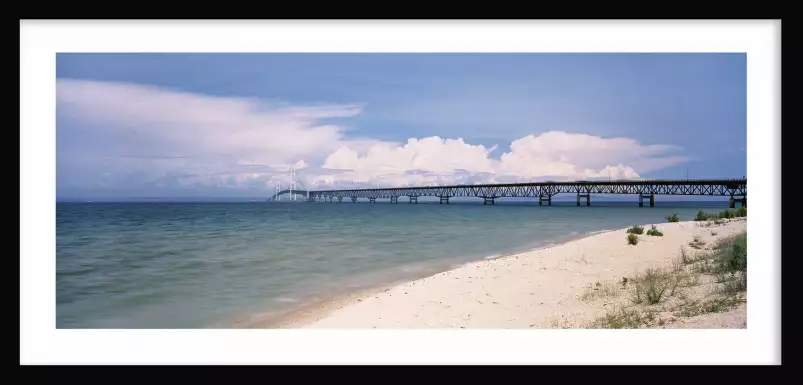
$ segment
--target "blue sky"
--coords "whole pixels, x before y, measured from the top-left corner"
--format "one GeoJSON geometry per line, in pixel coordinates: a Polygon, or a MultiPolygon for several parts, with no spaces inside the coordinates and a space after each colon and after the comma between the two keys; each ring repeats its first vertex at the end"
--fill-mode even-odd
{"type": "Polygon", "coordinates": [[[57,58],[57,199],[193,196],[264,196],[289,183],[289,167],[295,166],[300,184],[312,187],[380,186],[603,178],[685,178],[724,177],[746,176],[746,56],[742,54],[180,54],[59,54],[57,58]]]}

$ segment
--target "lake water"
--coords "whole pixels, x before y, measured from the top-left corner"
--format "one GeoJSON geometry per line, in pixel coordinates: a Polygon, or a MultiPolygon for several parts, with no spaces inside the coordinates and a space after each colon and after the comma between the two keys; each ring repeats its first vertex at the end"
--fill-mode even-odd
{"type": "Polygon", "coordinates": [[[57,328],[219,328],[240,327],[249,319],[275,316],[311,302],[396,281],[420,278],[466,262],[546,245],[593,232],[626,227],[635,224],[665,222],[664,217],[677,212],[682,220],[692,220],[698,210],[713,211],[727,208],[727,202],[663,202],[657,197],[656,207],[637,207],[636,198],[631,202],[593,202],[591,207],[576,207],[574,202],[553,202],[552,206],[525,204],[440,203],[350,203],[265,202],[253,203],[57,203],[57,328]]]}

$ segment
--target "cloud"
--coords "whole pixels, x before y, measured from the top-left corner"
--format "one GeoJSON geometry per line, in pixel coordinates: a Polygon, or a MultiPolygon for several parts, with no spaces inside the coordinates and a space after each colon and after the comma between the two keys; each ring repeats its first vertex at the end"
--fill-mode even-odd
{"type": "Polygon", "coordinates": [[[679,150],[676,146],[660,145],[641,145],[637,141],[626,138],[604,138],[583,134],[552,131],[537,135],[531,135],[512,141],[509,151],[494,159],[489,155],[497,147],[487,148],[481,145],[468,144],[461,139],[444,139],[437,137],[410,139],[403,145],[380,144],[371,148],[362,156],[348,147],[341,147],[326,158],[323,167],[348,171],[328,180],[337,181],[362,180],[377,184],[384,184],[396,186],[419,183],[474,183],[517,182],[550,179],[559,180],[604,178],[625,179],[639,178],[641,173],[663,168],[684,162],[687,158],[675,156],[661,156],[666,153],[679,150]]]}
{"type": "Polygon", "coordinates": [[[58,187],[122,191],[214,190],[263,195],[272,192],[277,181],[287,186],[290,168],[295,168],[301,187],[392,186],[465,183],[495,183],[547,179],[638,178],[641,174],[685,162],[685,157],[668,155],[681,149],[667,145],[643,145],[630,138],[604,138],[584,134],[554,131],[530,135],[512,141],[508,153],[496,154],[497,145],[489,147],[468,143],[460,138],[412,138],[400,143],[364,138],[347,137],[345,127],[332,123],[332,119],[355,118],[365,107],[359,104],[292,105],[279,101],[203,95],[145,85],[68,79],[59,79],[57,83],[58,141],[58,187]]]}
{"type": "Polygon", "coordinates": [[[276,101],[272,103],[246,98],[229,98],[201,95],[143,85],[64,79],[59,79],[57,85],[58,108],[63,110],[68,117],[96,123],[82,127],[92,132],[81,132],[97,139],[111,138],[119,141],[131,139],[132,146],[113,149],[111,155],[203,157],[218,156],[238,156],[243,162],[274,165],[326,150],[338,145],[342,137],[338,126],[317,123],[322,119],[357,116],[362,108],[356,105],[284,106],[276,101]]]}

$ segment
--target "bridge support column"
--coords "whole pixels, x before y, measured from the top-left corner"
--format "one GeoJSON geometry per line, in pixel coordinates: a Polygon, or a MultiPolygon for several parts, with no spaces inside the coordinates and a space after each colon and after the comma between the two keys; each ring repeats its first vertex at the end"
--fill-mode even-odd
{"type": "Polygon", "coordinates": [[[581,204],[581,198],[584,197],[586,198],[586,206],[590,206],[590,194],[579,194],[578,192],[577,197],[577,206],[580,206],[581,204]]]}
{"type": "Polygon", "coordinates": [[[351,197],[351,201],[354,203],[358,202],[357,201],[357,197],[351,197]]]}
{"type": "Polygon", "coordinates": [[[449,204],[449,196],[440,196],[440,204],[447,203],[445,204],[449,204]]]}
{"type": "Polygon", "coordinates": [[[342,203],[343,197],[338,197],[337,200],[338,198],[338,203],[342,203]]]}
{"type": "Polygon", "coordinates": [[[542,195],[540,196],[539,197],[539,206],[543,205],[543,202],[547,202],[548,203],[546,204],[551,206],[551,196],[547,195],[542,195]]]}
{"type": "Polygon", "coordinates": [[[735,208],[737,202],[741,203],[741,207],[746,207],[746,196],[744,197],[738,198],[734,198],[734,196],[731,196],[729,200],[729,208],[735,208]]]}
{"type": "Polygon", "coordinates": [[[644,205],[644,198],[649,198],[649,201],[650,207],[654,207],[655,203],[654,194],[645,195],[643,194],[639,194],[639,207],[643,207],[644,205]]]}
{"type": "Polygon", "coordinates": [[[484,199],[483,205],[490,204],[492,205],[495,204],[495,197],[483,197],[484,199]]]}
{"type": "Polygon", "coordinates": [[[369,198],[369,203],[374,203],[376,202],[376,198],[372,197],[369,198]]]}
{"type": "Polygon", "coordinates": [[[398,203],[398,196],[391,196],[390,198],[390,202],[393,203],[398,203]]]}
{"type": "Polygon", "coordinates": [[[418,196],[409,196],[409,202],[407,203],[411,204],[415,203],[416,205],[418,202],[418,196]]]}

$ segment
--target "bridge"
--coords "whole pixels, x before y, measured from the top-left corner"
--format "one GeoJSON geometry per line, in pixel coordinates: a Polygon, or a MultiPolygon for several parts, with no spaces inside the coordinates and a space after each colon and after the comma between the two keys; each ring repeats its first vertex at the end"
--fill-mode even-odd
{"type": "Polygon", "coordinates": [[[270,201],[279,200],[280,197],[284,195],[290,194],[290,196],[298,194],[298,195],[302,195],[308,199],[308,200],[312,201],[312,195],[314,192],[303,189],[285,189],[278,192],[268,199],[270,201]]]}
{"type": "Polygon", "coordinates": [[[623,180],[519,183],[414,187],[326,190],[311,191],[307,190],[282,190],[270,198],[274,200],[285,194],[298,194],[306,196],[308,201],[332,202],[336,199],[340,204],[346,197],[355,203],[360,199],[366,199],[371,203],[375,203],[377,199],[387,199],[392,203],[398,203],[398,197],[407,197],[409,203],[418,203],[418,198],[422,196],[438,197],[441,204],[449,204],[452,197],[474,197],[483,199],[483,204],[494,204],[496,199],[509,197],[522,198],[535,198],[540,205],[551,205],[552,197],[558,194],[575,194],[578,207],[583,199],[587,205],[591,206],[591,194],[621,194],[638,195],[640,207],[644,206],[644,201],[648,199],[650,207],[654,207],[656,195],[715,196],[729,196],[729,207],[734,208],[737,202],[746,208],[747,182],[745,177],[741,179],[623,180]]]}

